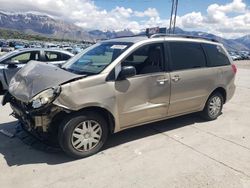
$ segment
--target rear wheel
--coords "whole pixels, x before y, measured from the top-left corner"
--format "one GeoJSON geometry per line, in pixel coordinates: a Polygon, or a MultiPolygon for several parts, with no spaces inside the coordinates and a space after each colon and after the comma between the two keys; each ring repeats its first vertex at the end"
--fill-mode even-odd
{"type": "Polygon", "coordinates": [[[213,120],[217,119],[217,118],[221,113],[223,106],[223,97],[219,92],[215,92],[209,97],[204,108],[204,109],[201,114],[203,118],[210,121],[213,120]]]}
{"type": "Polygon", "coordinates": [[[98,152],[102,147],[107,139],[108,133],[107,123],[103,117],[98,114],[91,112],[85,112],[87,113],[78,114],[71,116],[64,121],[59,128],[58,139],[61,147],[66,153],[72,157],[77,158],[81,158],[90,156],[98,152]]]}

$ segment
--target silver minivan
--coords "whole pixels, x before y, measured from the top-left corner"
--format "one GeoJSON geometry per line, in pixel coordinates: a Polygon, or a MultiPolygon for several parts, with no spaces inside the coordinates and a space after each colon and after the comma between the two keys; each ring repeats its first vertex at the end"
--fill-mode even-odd
{"type": "Polygon", "coordinates": [[[9,90],[4,97],[2,103],[10,103],[13,110],[13,116],[17,118],[25,129],[37,136],[49,138],[57,142],[64,151],[71,156],[78,158],[86,157],[97,153],[103,146],[109,135],[129,128],[195,112],[200,112],[201,116],[207,120],[215,120],[221,113],[223,105],[232,98],[235,91],[234,79],[237,70],[222,44],[211,40],[180,36],[166,36],[154,35],[150,37],[136,37],[120,38],[104,41],[94,45],[72,58],[60,68],[50,64],[35,62],[30,62],[16,74],[10,83],[9,90]]]}

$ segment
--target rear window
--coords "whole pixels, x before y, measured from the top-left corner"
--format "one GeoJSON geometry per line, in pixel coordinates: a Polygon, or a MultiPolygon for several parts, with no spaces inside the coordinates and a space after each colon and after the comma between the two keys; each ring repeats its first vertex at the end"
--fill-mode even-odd
{"type": "Polygon", "coordinates": [[[202,44],[207,55],[209,60],[208,66],[212,67],[217,66],[221,66],[230,65],[230,62],[226,54],[226,53],[221,46],[217,45],[207,44],[202,44]]]}
{"type": "Polygon", "coordinates": [[[172,61],[172,70],[179,70],[188,69],[205,67],[206,65],[206,60],[204,52],[200,44],[199,43],[181,42],[171,42],[169,43],[172,61]]]}

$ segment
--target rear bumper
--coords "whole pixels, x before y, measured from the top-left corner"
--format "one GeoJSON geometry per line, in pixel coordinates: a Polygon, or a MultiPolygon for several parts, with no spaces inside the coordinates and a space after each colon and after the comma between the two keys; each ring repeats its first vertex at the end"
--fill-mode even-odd
{"type": "Polygon", "coordinates": [[[230,85],[227,91],[227,98],[226,102],[227,102],[232,99],[232,98],[234,95],[236,89],[236,85],[235,84],[231,84],[233,85],[230,85]]]}

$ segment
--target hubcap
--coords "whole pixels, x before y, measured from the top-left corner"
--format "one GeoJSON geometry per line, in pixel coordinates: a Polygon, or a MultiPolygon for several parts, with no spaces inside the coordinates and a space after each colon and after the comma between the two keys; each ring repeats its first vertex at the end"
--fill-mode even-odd
{"type": "Polygon", "coordinates": [[[83,152],[84,151],[88,151],[94,148],[100,141],[102,134],[102,130],[100,124],[95,121],[91,120],[86,120],[88,121],[85,121],[76,126],[74,130],[72,135],[71,142],[74,148],[79,151],[83,152]]]}
{"type": "Polygon", "coordinates": [[[221,99],[219,98],[221,97],[216,96],[214,97],[210,100],[209,107],[209,112],[212,117],[216,117],[220,112],[221,107],[222,103],[221,99]]]}

